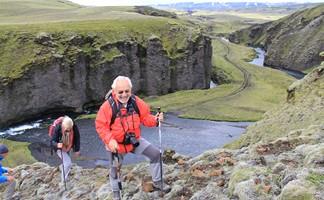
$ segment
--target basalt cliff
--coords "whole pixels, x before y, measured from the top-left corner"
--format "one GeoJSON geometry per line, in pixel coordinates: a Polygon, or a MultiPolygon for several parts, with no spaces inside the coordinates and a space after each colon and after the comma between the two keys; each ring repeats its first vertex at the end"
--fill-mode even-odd
{"type": "Polygon", "coordinates": [[[36,23],[30,24],[1,25],[0,36],[0,128],[28,119],[36,118],[43,114],[55,112],[81,112],[92,106],[100,105],[114,78],[119,75],[129,76],[133,83],[133,92],[142,95],[159,95],[180,90],[209,88],[211,72],[211,62],[212,50],[210,38],[204,35],[200,29],[176,18],[142,15],[135,12],[119,12],[116,19],[116,11],[111,11],[106,7],[108,15],[105,19],[84,21],[36,23]]]}

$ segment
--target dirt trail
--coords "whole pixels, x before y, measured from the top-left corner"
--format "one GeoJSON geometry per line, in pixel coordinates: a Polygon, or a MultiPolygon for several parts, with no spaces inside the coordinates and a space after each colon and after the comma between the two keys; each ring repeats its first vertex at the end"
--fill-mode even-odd
{"type": "MultiPolygon", "coordinates": [[[[212,39],[216,39],[220,41],[224,46],[226,50],[226,53],[224,57],[225,60],[230,63],[235,67],[242,72],[243,76],[244,79],[239,88],[238,88],[226,95],[219,97],[216,98],[214,97],[209,98],[199,102],[199,106],[204,103],[215,100],[216,99],[223,99],[235,96],[237,94],[243,91],[251,85],[251,75],[247,70],[240,66],[235,63],[228,58],[229,53],[230,55],[230,50],[227,43],[218,38],[213,37],[215,38],[212,39]]],[[[184,106],[180,108],[182,110],[190,107],[191,108],[197,106],[195,105],[191,105],[187,106],[184,106]]]]}
{"type": "Polygon", "coordinates": [[[245,89],[250,86],[251,80],[251,75],[247,70],[240,66],[235,63],[228,58],[228,56],[230,52],[230,50],[228,46],[225,41],[219,40],[225,47],[226,49],[226,55],[224,57],[227,62],[231,63],[231,64],[242,72],[244,79],[240,87],[233,91],[229,94],[222,97],[230,97],[235,95],[241,92],[245,89]]]}

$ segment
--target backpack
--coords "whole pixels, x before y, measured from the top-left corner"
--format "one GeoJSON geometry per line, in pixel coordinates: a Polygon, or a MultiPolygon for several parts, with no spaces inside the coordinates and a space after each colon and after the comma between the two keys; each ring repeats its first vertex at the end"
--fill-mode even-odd
{"type": "Polygon", "coordinates": [[[64,117],[60,117],[56,119],[49,127],[48,134],[51,139],[54,133],[55,129],[56,126],[62,123],[64,117]]]}
{"type": "MultiPolygon", "coordinates": [[[[110,124],[111,125],[113,124],[116,118],[120,108],[119,107],[116,103],[112,96],[112,94],[108,94],[110,95],[106,98],[108,102],[111,107],[112,111],[112,116],[110,124]]],[[[128,102],[129,107],[127,108],[129,109],[133,108],[136,113],[138,113],[139,116],[140,114],[140,112],[136,102],[136,98],[135,95],[131,95],[130,100],[130,102],[128,102]]]]}

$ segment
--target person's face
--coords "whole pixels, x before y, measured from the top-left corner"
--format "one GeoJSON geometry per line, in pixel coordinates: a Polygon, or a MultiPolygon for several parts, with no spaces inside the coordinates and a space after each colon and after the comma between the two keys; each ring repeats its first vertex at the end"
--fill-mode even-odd
{"type": "Polygon", "coordinates": [[[5,158],[8,154],[8,152],[6,153],[1,154],[2,158],[5,158]]]}
{"type": "Polygon", "coordinates": [[[72,128],[66,128],[64,131],[65,134],[69,134],[72,130],[72,128]]]}
{"type": "Polygon", "coordinates": [[[119,102],[123,103],[123,104],[127,103],[131,95],[131,88],[127,80],[119,80],[116,84],[114,91],[119,102]]]}

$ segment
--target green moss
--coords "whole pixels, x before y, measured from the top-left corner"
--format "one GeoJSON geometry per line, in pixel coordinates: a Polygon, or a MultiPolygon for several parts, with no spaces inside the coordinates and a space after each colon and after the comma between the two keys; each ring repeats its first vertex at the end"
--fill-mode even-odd
{"type": "MultiPolygon", "coordinates": [[[[319,147],[314,147],[306,156],[304,160],[305,165],[310,166],[314,166],[315,168],[316,164],[315,166],[315,161],[316,161],[320,158],[324,156],[324,146],[317,146],[319,147]]],[[[312,130],[313,135],[314,133],[317,130],[312,130]]]]}
{"type": "Polygon", "coordinates": [[[3,166],[10,167],[14,167],[23,164],[31,164],[37,161],[32,157],[31,152],[30,152],[28,147],[30,144],[31,143],[23,142],[19,142],[8,140],[7,141],[6,139],[2,141],[2,143],[7,145],[9,150],[9,153],[2,163],[3,166]]]}
{"type": "Polygon", "coordinates": [[[134,11],[144,15],[159,16],[163,17],[176,18],[176,14],[174,13],[172,13],[167,11],[156,9],[152,7],[148,6],[135,6],[134,11]]]}
{"type": "Polygon", "coordinates": [[[81,115],[76,118],[76,120],[89,119],[95,119],[96,118],[96,114],[83,114],[85,115],[81,115]]]}
{"type": "Polygon", "coordinates": [[[321,6],[316,6],[318,7],[311,8],[307,10],[303,13],[303,18],[308,21],[309,21],[317,17],[322,15],[323,14],[324,6],[324,5],[319,5],[321,6]]]}
{"type": "Polygon", "coordinates": [[[311,188],[307,188],[303,186],[297,185],[290,185],[292,184],[288,185],[283,189],[279,198],[279,200],[315,200],[314,195],[313,197],[311,188]]]}
{"type": "MultiPolygon", "coordinates": [[[[132,40],[145,47],[149,38],[154,34],[161,39],[162,44],[168,55],[172,58],[182,57],[190,39],[194,42],[198,39],[199,29],[191,26],[180,20],[175,19],[157,18],[153,18],[147,17],[139,19],[128,19],[126,15],[119,19],[90,21],[68,22],[37,24],[13,25],[0,25],[0,78],[4,78],[10,80],[18,78],[37,63],[41,65],[45,65],[53,59],[53,55],[63,55],[67,62],[72,62],[76,58],[76,54],[82,51],[91,57],[95,52],[97,47],[109,43],[113,44],[122,41],[127,41],[132,40]],[[49,37],[49,41],[43,42],[34,42],[40,33],[46,33],[49,37]],[[74,37],[80,37],[83,44],[75,44],[69,40],[74,37]],[[94,40],[92,43],[86,40],[89,38],[94,40]]],[[[122,55],[116,47],[106,52],[102,53],[103,59],[98,62],[112,61],[117,56],[122,55]]]]}
{"type": "MultiPolygon", "coordinates": [[[[294,97],[287,100],[280,105],[269,111],[264,115],[262,120],[255,124],[249,126],[245,134],[238,140],[226,146],[228,148],[237,148],[258,142],[262,140],[264,143],[269,142],[281,137],[285,137],[292,131],[303,129],[317,125],[321,125],[323,121],[323,97],[324,95],[323,90],[324,76],[319,76],[318,72],[323,68],[320,66],[301,80],[294,82],[290,88],[294,93],[294,97]]],[[[308,165],[313,165],[312,161],[316,155],[322,155],[322,148],[318,148],[304,159],[308,165]]],[[[316,130],[309,133],[315,134],[316,130]]]]}
{"type": "Polygon", "coordinates": [[[311,182],[317,186],[324,185],[324,174],[314,173],[315,172],[311,173],[307,176],[306,180],[310,181],[311,182]]]}
{"type": "Polygon", "coordinates": [[[0,51],[0,78],[5,78],[14,79],[20,77],[25,71],[29,69],[30,65],[35,60],[37,52],[40,48],[30,40],[30,35],[25,35],[10,33],[6,33],[0,32],[0,40],[2,41],[0,45],[1,50],[0,51]]]}
{"type": "Polygon", "coordinates": [[[228,187],[230,195],[233,195],[233,193],[235,189],[236,184],[238,184],[240,182],[247,180],[254,174],[254,170],[250,168],[243,168],[245,169],[240,169],[233,171],[233,172],[230,177],[228,187]]]}
{"type": "Polygon", "coordinates": [[[123,54],[115,47],[111,49],[108,49],[110,50],[104,53],[105,63],[106,61],[110,62],[113,61],[114,58],[117,57],[124,55],[125,54],[123,54]]]}
{"type": "Polygon", "coordinates": [[[320,53],[319,56],[322,58],[324,58],[324,51],[320,53]]]}
{"type": "Polygon", "coordinates": [[[223,68],[212,67],[211,74],[211,79],[214,83],[221,84],[226,84],[231,82],[231,78],[233,78],[222,69],[223,68]]]}

